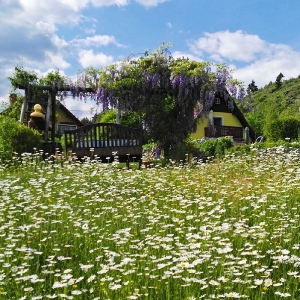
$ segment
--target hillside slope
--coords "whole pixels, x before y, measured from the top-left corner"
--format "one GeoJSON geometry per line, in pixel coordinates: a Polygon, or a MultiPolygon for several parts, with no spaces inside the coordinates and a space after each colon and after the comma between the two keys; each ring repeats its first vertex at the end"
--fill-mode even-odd
{"type": "Polygon", "coordinates": [[[248,113],[242,106],[241,108],[246,118],[250,125],[256,133],[256,136],[264,135],[267,123],[277,118],[280,119],[288,117],[295,117],[300,119],[300,76],[297,78],[292,78],[288,80],[284,80],[279,88],[277,88],[275,83],[270,82],[269,84],[255,92],[251,96],[247,96],[247,101],[252,105],[252,110],[248,113]]]}

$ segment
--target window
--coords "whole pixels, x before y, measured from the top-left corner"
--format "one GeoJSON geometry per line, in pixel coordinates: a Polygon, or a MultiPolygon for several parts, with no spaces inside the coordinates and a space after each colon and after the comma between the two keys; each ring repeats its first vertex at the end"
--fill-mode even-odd
{"type": "Polygon", "coordinates": [[[222,126],[223,124],[223,118],[221,117],[214,117],[214,126],[222,126]]]}
{"type": "Polygon", "coordinates": [[[219,105],[220,103],[220,98],[215,98],[215,104],[219,105]]]}
{"type": "Polygon", "coordinates": [[[77,126],[72,124],[58,124],[57,127],[57,131],[59,134],[63,134],[65,130],[73,130],[77,129],[77,126]]]}

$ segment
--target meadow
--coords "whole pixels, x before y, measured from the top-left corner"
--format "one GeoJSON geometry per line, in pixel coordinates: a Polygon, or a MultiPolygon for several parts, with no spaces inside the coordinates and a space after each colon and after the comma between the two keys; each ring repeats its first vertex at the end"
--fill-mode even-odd
{"type": "Polygon", "coordinates": [[[300,157],[298,152],[280,147],[270,150],[257,150],[241,157],[226,156],[223,160],[192,165],[177,165],[172,162],[166,168],[154,167],[149,169],[133,170],[118,169],[115,164],[103,164],[94,159],[87,159],[82,163],[57,159],[40,160],[40,154],[23,156],[22,164],[13,168],[0,166],[0,299],[112,299],[137,299],[180,300],[241,298],[254,299],[300,299],[299,282],[300,275],[299,232],[300,196],[300,157]]]}

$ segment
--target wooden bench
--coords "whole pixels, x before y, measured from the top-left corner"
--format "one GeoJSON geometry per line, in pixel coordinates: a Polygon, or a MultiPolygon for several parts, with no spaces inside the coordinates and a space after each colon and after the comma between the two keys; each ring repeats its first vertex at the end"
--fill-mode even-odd
{"type": "Polygon", "coordinates": [[[100,158],[102,162],[112,162],[114,156],[118,156],[119,161],[128,163],[134,161],[141,163],[142,151],[142,131],[139,129],[131,128],[123,125],[112,123],[96,123],[77,128],[76,130],[69,130],[64,132],[65,136],[66,153],[75,153],[78,158],[96,156],[100,158]],[[110,157],[110,159],[106,158],[110,157]]]}

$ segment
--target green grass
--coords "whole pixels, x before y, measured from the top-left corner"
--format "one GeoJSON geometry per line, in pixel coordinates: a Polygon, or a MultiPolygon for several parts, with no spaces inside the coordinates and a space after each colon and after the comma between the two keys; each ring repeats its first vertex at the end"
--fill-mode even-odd
{"type": "Polygon", "coordinates": [[[38,155],[32,159],[25,157],[22,165],[12,168],[2,167],[0,173],[0,299],[183,299],[220,299],[225,298],[278,299],[285,297],[292,299],[300,299],[299,284],[299,265],[300,161],[297,152],[284,153],[283,147],[275,151],[264,150],[240,157],[228,156],[222,161],[197,165],[192,168],[177,166],[136,170],[127,170],[93,161],[81,163],[48,160],[41,162],[38,155]]]}

